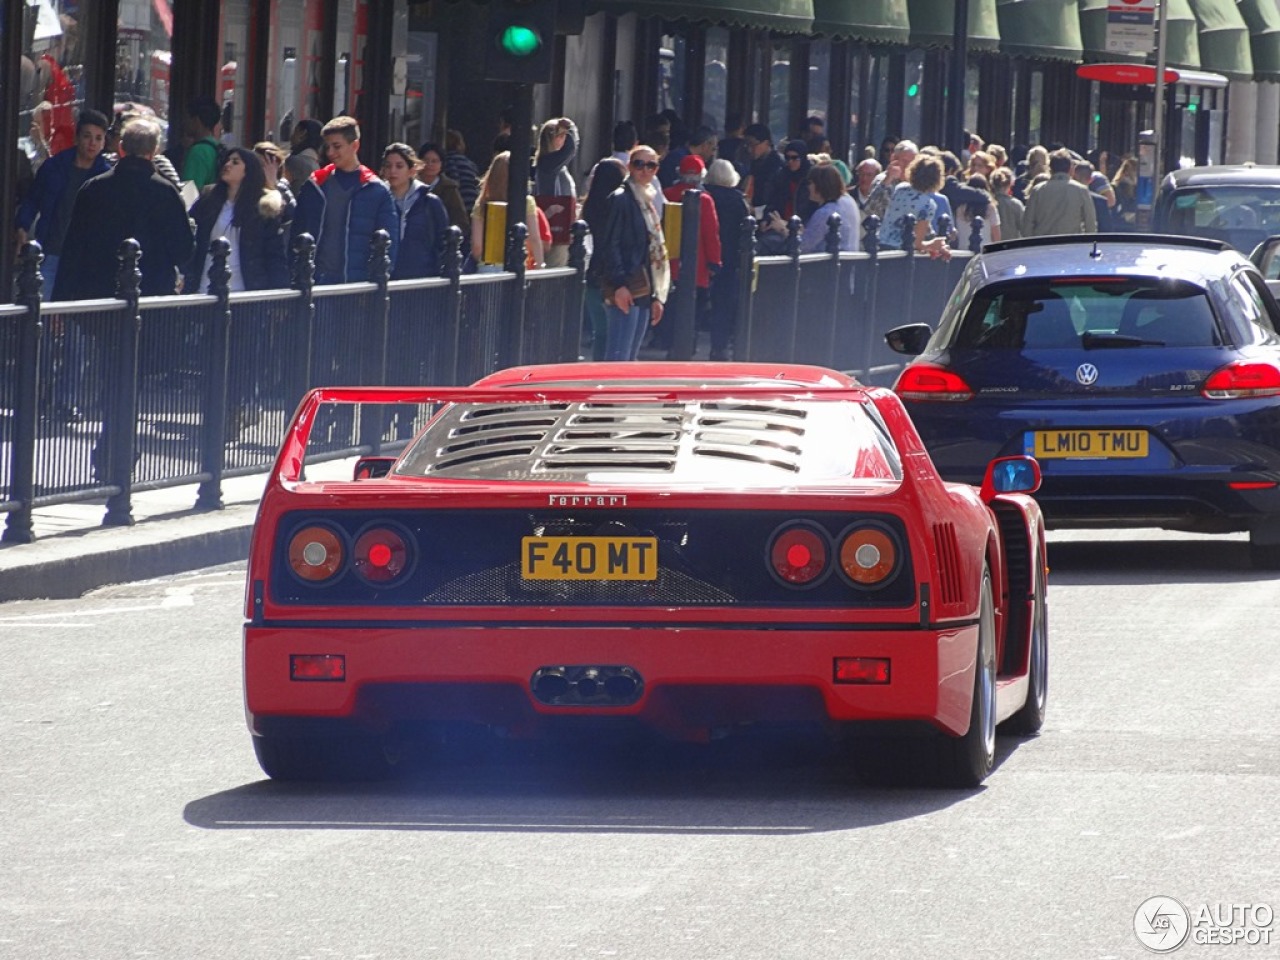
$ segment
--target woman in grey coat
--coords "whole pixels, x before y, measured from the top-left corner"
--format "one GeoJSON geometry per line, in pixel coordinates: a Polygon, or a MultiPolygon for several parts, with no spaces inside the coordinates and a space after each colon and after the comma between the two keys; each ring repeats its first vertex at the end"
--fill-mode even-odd
{"type": "MultiPolygon", "coordinates": [[[[569,211],[569,221],[576,219],[576,185],[568,169],[576,154],[579,142],[578,130],[571,119],[563,117],[547,121],[540,129],[533,173],[535,197],[567,197],[574,208],[569,211]]],[[[547,267],[568,265],[569,236],[553,236],[553,242],[547,249],[546,262],[547,267]]]]}

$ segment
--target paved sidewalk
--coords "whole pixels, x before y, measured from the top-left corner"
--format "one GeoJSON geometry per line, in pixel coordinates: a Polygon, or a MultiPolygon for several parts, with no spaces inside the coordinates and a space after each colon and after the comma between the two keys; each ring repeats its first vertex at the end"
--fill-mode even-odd
{"type": "MultiPolygon", "coordinates": [[[[197,493],[195,484],[133,495],[133,527],[102,527],[106,501],[98,500],[36,509],[33,514],[35,542],[28,544],[0,543],[0,602],[22,599],[75,597],[100,586],[149,578],[246,559],[255,512],[267,478],[266,473],[223,481],[224,510],[200,511],[193,509],[197,493]]],[[[1,528],[6,515],[0,515],[1,528]]]]}

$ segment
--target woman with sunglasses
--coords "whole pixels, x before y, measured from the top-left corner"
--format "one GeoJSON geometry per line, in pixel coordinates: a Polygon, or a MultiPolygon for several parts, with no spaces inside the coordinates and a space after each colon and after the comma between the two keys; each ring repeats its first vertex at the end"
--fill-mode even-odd
{"type": "Polygon", "coordinates": [[[599,259],[599,270],[607,317],[605,360],[636,360],[647,327],[660,321],[670,286],[670,266],[657,199],[658,191],[654,183],[659,165],[657,153],[650,146],[640,145],[630,151],[627,180],[608,197],[604,233],[598,240],[593,257],[599,259]]]}
{"type": "Polygon", "coordinates": [[[794,139],[787,142],[783,155],[784,165],[772,178],[766,187],[762,197],[765,208],[764,219],[766,224],[778,217],[784,224],[794,215],[806,221],[819,204],[811,200],[807,187],[809,171],[811,167],[807,145],[803,140],[794,139]]]}

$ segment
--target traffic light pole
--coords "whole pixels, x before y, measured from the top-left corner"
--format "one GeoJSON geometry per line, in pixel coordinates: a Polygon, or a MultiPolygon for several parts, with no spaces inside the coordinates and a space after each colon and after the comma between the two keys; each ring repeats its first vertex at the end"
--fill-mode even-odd
{"type": "Polygon", "coordinates": [[[965,110],[965,89],[967,74],[969,0],[954,0],[953,46],[947,96],[946,142],[959,158],[968,145],[964,136],[965,110]]]}
{"type": "MultiPolygon", "coordinates": [[[[507,208],[507,221],[508,239],[516,224],[525,222],[526,198],[529,194],[531,139],[531,130],[533,123],[533,85],[529,83],[515,84],[514,118],[512,123],[507,208]]],[[[523,258],[525,254],[524,248],[508,243],[509,256],[523,258]]],[[[514,272],[518,264],[507,262],[506,269],[514,272]]]]}
{"type": "Polygon", "coordinates": [[[1165,72],[1167,65],[1167,44],[1168,0],[1160,0],[1158,16],[1157,54],[1156,74],[1153,94],[1154,104],[1153,131],[1154,131],[1152,208],[1163,178],[1165,111],[1165,72]]]}

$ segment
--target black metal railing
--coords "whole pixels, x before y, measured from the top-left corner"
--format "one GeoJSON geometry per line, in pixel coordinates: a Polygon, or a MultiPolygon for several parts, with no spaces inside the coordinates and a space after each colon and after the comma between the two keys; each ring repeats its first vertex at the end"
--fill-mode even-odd
{"type": "MultiPolygon", "coordinates": [[[[197,508],[220,508],[222,479],[268,471],[284,428],[304,390],[314,385],[467,384],[505,366],[579,360],[583,313],[586,225],[575,227],[569,267],[524,272],[522,224],[513,228],[512,272],[463,276],[460,231],[450,228],[441,278],[390,282],[385,233],[372,245],[369,282],[324,286],[314,285],[314,241],[305,235],[297,239],[291,289],[230,293],[226,241],[214,241],[207,294],[140,297],[137,243],[122,244],[116,299],[41,303],[40,246],[28,242],[22,251],[16,304],[0,306],[0,514],[6,514],[3,540],[17,544],[32,540],[32,509],[80,500],[106,500],[104,525],[130,525],[134,491],[198,483],[197,508]]],[[[740,360],[813,363],[853,372],[866,382],[889,383],[903,362],[882,341],[887,329],[915,321],[935,323],[970,254],[958,252],[948,261],[878,248],[875,218],[867,218],[861,253],[839,252],[839,218],[829,223],[822,253],[800,254],[799,220],[792,222],[783,256],[756,256],[756,221],[747,216],[741,226],[734,356],[740,360]]],[[[425,410],[410,406],[389,412],[335,408],[319,417],[308,452],[308,462],[398,449],[421,425],[425,410]]],[[[692,265],[673,294],[672,358],[691,358],[696,339],[692,265]]],[[[683,259],[696,258],[698,194],[691,190],[684,199],[683,259]]]]}

